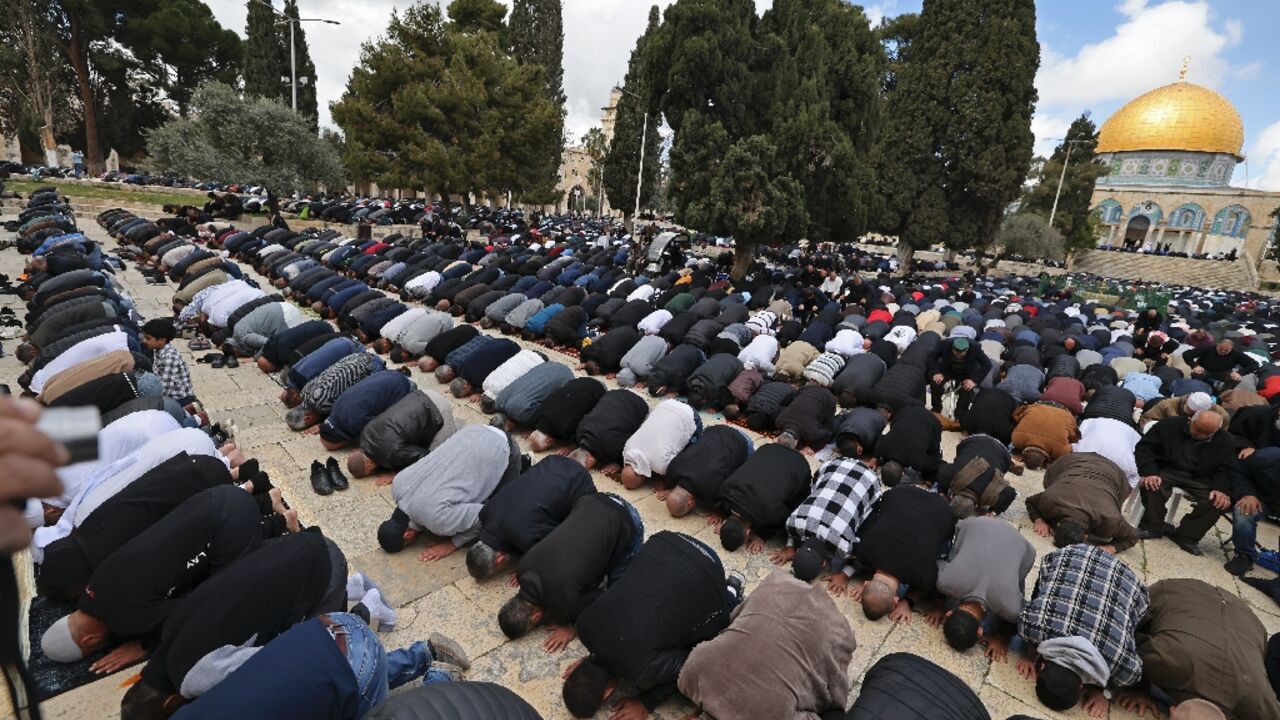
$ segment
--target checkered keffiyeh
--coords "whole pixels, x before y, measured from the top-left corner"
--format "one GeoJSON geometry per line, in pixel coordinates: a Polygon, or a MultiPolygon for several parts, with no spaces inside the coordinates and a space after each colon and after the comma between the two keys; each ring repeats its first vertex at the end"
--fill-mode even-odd
{"type": "Polygon", "coordinates": [[[1081,637],[1090,641],[1105,659],[1110,670],[1109,686],[1124,687],[1135,684],[1142,677],[1142,662],[1136,651],[1135,630],[1149,608],[1148,589],[1127,565],[1113,556],[1093,546],[1077,544],[1044,556],[1032,600],[1026,604],[1019,619],[1019,634],[1033,644],[1064,637],[1081,637]]]}
{"type": "Polygon", "coordinates": [[[153,353],[152,371],[162,380],[164,391],[164,396],[174,399],[182,399],[191,397],[195,395],[188,368],[178,351],[169,343],[153,353]]]}
{"type": "Polygon", "coordinates": [[[845,457],[835,457],[822,465],[815,474],[810,496],[787,518],[786,529],[789,537],[796,546],[811,538],[823,540],[843,558],[852,553],[857,531],[871,512],[882,491],[878,478],[872,470],[859,460],[845,457]]]}

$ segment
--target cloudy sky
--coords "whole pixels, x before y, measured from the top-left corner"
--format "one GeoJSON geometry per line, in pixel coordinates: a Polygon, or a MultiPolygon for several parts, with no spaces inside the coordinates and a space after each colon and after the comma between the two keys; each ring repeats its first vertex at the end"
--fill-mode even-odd
{"type": "MultiPolygon", "coordinates": [[[[1175,81],[1184,56],[1192,57],[1188,79],[1218,90],[1238,107],[1245,123],[1247,164],[1238,169],[1235,184],[1280,190],[1280,95],[1273,90],[1280,85],[1280,14],[1273,0],[1040,0],[1037,32],[1043,52],[1037,82],[1040,99],[1034,123],[1038,153],[1049,153],[1075,116],[1088,109],[1099,124],[1123,103],[1148,90],[1175,81]]],[[[564,0],[565,46],[565,89],[568,100],[568,125],[575,138],[597,123],[611,87],[622,80],[631,48],[645,25],[649,4],[643,0],[564,0]]],[[[392,8],[408,6],[413,0],[299,0],[302,16],[340,20],[342,25],[306,24],[311,53],[317,68],[321,123],[330,125],[327,104],[340,96],[363,43],[381,36],[392,8]]],[[[246,13],[245,0],[206,0],[221,24],[243,34],[246,13]]],[[[887,15],[919,11],[921,0],[880,0],[865,7],[874,22],[887,15]]],[[[755,0],[761,12],[772,0],[755,0]]],[[[661,8],[673,0],[656,0],[661,8]]]]}

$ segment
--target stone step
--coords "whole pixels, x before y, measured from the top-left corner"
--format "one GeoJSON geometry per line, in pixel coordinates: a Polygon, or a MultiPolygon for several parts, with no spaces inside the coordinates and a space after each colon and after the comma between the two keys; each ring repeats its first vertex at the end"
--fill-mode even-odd
{"type": "Polygon", "coordinates": [[[1255,289],[1244,260],[1230,261],[1217,261],[1100,251],[1091,251],[1078,256],[1073,269],[1108,277],[1248,291],[1255,289]]]}

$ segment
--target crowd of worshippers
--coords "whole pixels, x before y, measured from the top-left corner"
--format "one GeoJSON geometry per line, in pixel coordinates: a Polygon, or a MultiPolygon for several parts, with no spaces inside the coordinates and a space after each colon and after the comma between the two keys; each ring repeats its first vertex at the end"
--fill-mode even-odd
{"type": "MultiPolygon", "coordinates": [[[[204,226],[195,240],[121,210],[98,218],[131,258],[175,281],[173,328],[218,348],[210,361],[249,358],[280,381],[291,428],[316,434],[327,452],[345,452],[347,473],[391,485],[395,509],[372,533],[389,554],[426,539],[420,560],[438,560],[466,546],[466,568],[480,582],[513,571],[519,588],[498,612],[497,624],[512,639],[544,626],[546,651],[561,651],[577,636],[589,654],[566,673],[562,699],[573,716],[589,717],[610,700],[617,718],[639,718],[678,691],[712,717],[787,717],[798,711],[843,718],[855,635],[833,598],[849,594],[869,621],[907,622],[917,607],[960,652],[983,642],[988,657],[1002,661],[1011,646],[1046,707],[1105,712],[1109,689],[1129,708],[1175,707],[1175,717],[1280,717],[1280,702],[1266,678],[1280,651],[1248,605],[1232,592],[1190,579],[1145,584],[1116,554],[1163,536],[1192,554],[1219,517],[1232,513],[1235,545],[1228,569],[1243,575],[1254,564],[1257,526],[1280,501],[1276,408],[1280,374],[1270,362],[1269,305],[1229,294],[1178,293],[1168,311],[1127,312],[1039,289],[1039,280],[917,280],[847,274],[830,294],[806,257],[755,263],[743,283],[731,283],[709,259],[651,277],[626,272],[629,247],[570,236],[349,239],[336,232],[204,226]],[[646,533],[634,505],[593,485],[591,468],[633,490],[650,482],[675,518],[703,508],[724,551],[761,553],[777,537],[776,571],[750,592],[707,543],[679,532],[646,533]],[[1037,553],[1001,514],[1018,499],[1007,474],[1045,468],[1044,490],[1024,500],[1036,528],[1059,548],[1041,558],[1030,598],[1025,591],[1037,553]],[[475,397],[492,422],[463,426],[441,392],[418,388],[405,369],[416,364],[459,398],[475,397]],[[531,340],[578,355],[586,375],[550,358],[531,340]],[[1176,527],[1164,524],[1175,489],[1193,507],[1176,527]],[[769,669],[744,676],[725,656],[757,657],[769,669]],[[948,462],[940,449],[945,427],[967,434],[948,462]],[[528,428],[533,451],[552,452],[533,464],[512,433],[528,428]],[[705,424],[702,410],[722,412],[731,424],[705,424]],[[1131,526],[1124,514],[1141,502],[1141,523],[1131,526]],[[758,445],[738,424],[773,438],[758,445]],[[1201,638],[1205,626],[1223,627],[1225,636],[1201,638]],[[814,473],[807,454],[824,455],[814,473]]],[[[394,622],[393,612],[362,576],[348,581],[335,547],[316,532],[280,530],[270,495],[256,504],[259,549],[227,549],[239,558],[172,607],[140,682],[125,697],[126,717],[147,717],[203,694],[178,711],[189,717],[224,717],[273,703],[330,702],[361,716],[402,680],[457,678],[467,659],[444,637],[385,656],[382,670],[364,674],[368,656],[384,657],[366,623],[288,594],[322,576],[373,625],[394,622]],[[318,549],[314,564],[269,580],[239,578],[300,537],[318,549]],[[296,672],[296,657],[335,646],[327,672],[296,672]],[[256,608],[226,607],[242,582],[256,608]],[[219,599],[216,611],[195,602],[205,592],[219,599]]],[[[987,717],[974,693],[922,657],[890,655],[869,671],[851,713],[927,708],[943,693],[974,717],[987,717]]],[[[80,591],[78,611],[45,633],[44,653],[74,659],[126,638],[95,613],[97,572],[80,591]]],[[[88,267],[52,272],[36,258],[25,291],[35,311],[62,303],[62,277],[111,279],[88,267]]],[[[150,439],[114,474],[109,463],[82,484],[104,505],[135,485],[150,439]]],[[[322,495],[349,485],[335,458],[312,465],[311,486],[322,495]]],[[[139,579],[161,564],[127,557],[127,587],[174,587],[175,578],[139,579]]],[[[70,319],[31,328],[46,341],[65,335],[70,319]]],[[[243,457],[209,443],[243,483],[243,457]]],[[[152,552],[181,555],[186,538],[152,552]]],[[[132,513],[94,513],[105,525],[132,513]]],[[[1275,581],[1245,578],[1274,593],[1275,581]]]]}

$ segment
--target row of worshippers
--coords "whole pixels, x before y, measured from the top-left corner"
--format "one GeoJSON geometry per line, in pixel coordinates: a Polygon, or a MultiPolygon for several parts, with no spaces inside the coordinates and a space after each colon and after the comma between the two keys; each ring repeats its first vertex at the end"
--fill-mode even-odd
{"type": "MultiPolygon", "coordinates": [[[[432,688],[439,681],[459,678],[470,662],[458,643],[438,633],[406,649],[386,653],[373,629],[394,627],[395,617],[376,585],[360,574],[348,577],[346,558],[316,527],[305,528],[266,473],[201,412],[176,404],[152,375],[135,339],[172,339],[173,322],[151,320],[139,329],[133,303],[111,273],[67,260],[43,263],[32,257],[20,295],[27,301],[28,323],[23,353],[32,359],[21,383],[30,395],[49,407],[95,406],[103,417],[97,458],[58,469],[65,494],[38,505],[32,544],[38,594],[67,613],[39,631],[38,651],[49,661],[76,664],[90,674],[109,674],[147,657],[140,679],[125,696],[120,710],[125,718],[227,717],[232,711],[254,716],[371,717],[391,689],[424,676],[424,686],[408,695],[420,706],[494,703],[511,710],[510,717],[537,717],[525,703],[504,688],[483,684],[460,690],[432,688]],[[246,696],[235,688],[270,676],[273,695],[240,710],[246,696]],[[295,657],[289,665],[308,668],[285,679],[275,666],[281,653],[295,657]],[[96,365],[96,355],[123,353],[116,365],[96,365]],[[120,350],[94,345],[121,336],[120,350]]],[[[77,243],[74,251],[57,244],[54,254],[85,253],[77,243]]],[[[396,717],[394,704],[382,716],[396,717]]]]}
{"type": "MultiPolygon", "coordinates": [[[[643,473],[635,468],[636,465],[643,465],[643,462],[631,462],[631,464],[628,464],[628,469],[630,469],[630,475],[641,475],[643,478],[643,473]]],[[[741,519],[738,524],[736,523],[744,536],[750,532],[749,527],[744,527],[745,523],[741,523],[741,519]]],[[[380,533],[380,539],[386,536],[390,536],[390,533],[380,533]]],[[[805,465],[804,471],[804,475],[808,475],[808,469],[805,465]]],[[[621,438],[623,441],[627,438],[626,434],[622,434],[621,438]]],[[[623,475],[627,476],[628,470],[623,470],[623,475]]],[[[736,529],[735,532],[730,533],[732,537],[737,531],[736,529]]],[[[799,460],[804,463],[803,457],[799,460]]],[[[730,524],[731,529],[735,524],[730,524]]],[[[675,413],[675,409],[672,409],[673,413],[675,413]]],[[[944,505],[942,510],[946,510],[944,505]]],[[[731,432],[735,432],[735,430],[731,430],[731,432]]],[[[384,529],[387,528],[384,524],[384,529]]],[[[762,449],[762,456],[764,455],[762,449]]],[[[668,423],[662,423],[665,425],[668,423]]],[[[626,445],[624,441],[623,445],[626,445]]],[[[695,445],[690,447],[696,447],[695,445]]],[[[782,450],[781,446],[779,450],[782,450]]],[[[410,527],[405,529],[411,529],[410,527]]],[[[874,598],[874,593],[872,593],[872,594],[874,598]]],[[[643,470],[643,468],[640,469],[643,470]]],[[[643,480],[640,481],[643,482],[643,480]]],[[[384,545],[385,547],[385,542],[384,545]]],[[[696,419],[696,415],[695,416],[696,419]]]]}

